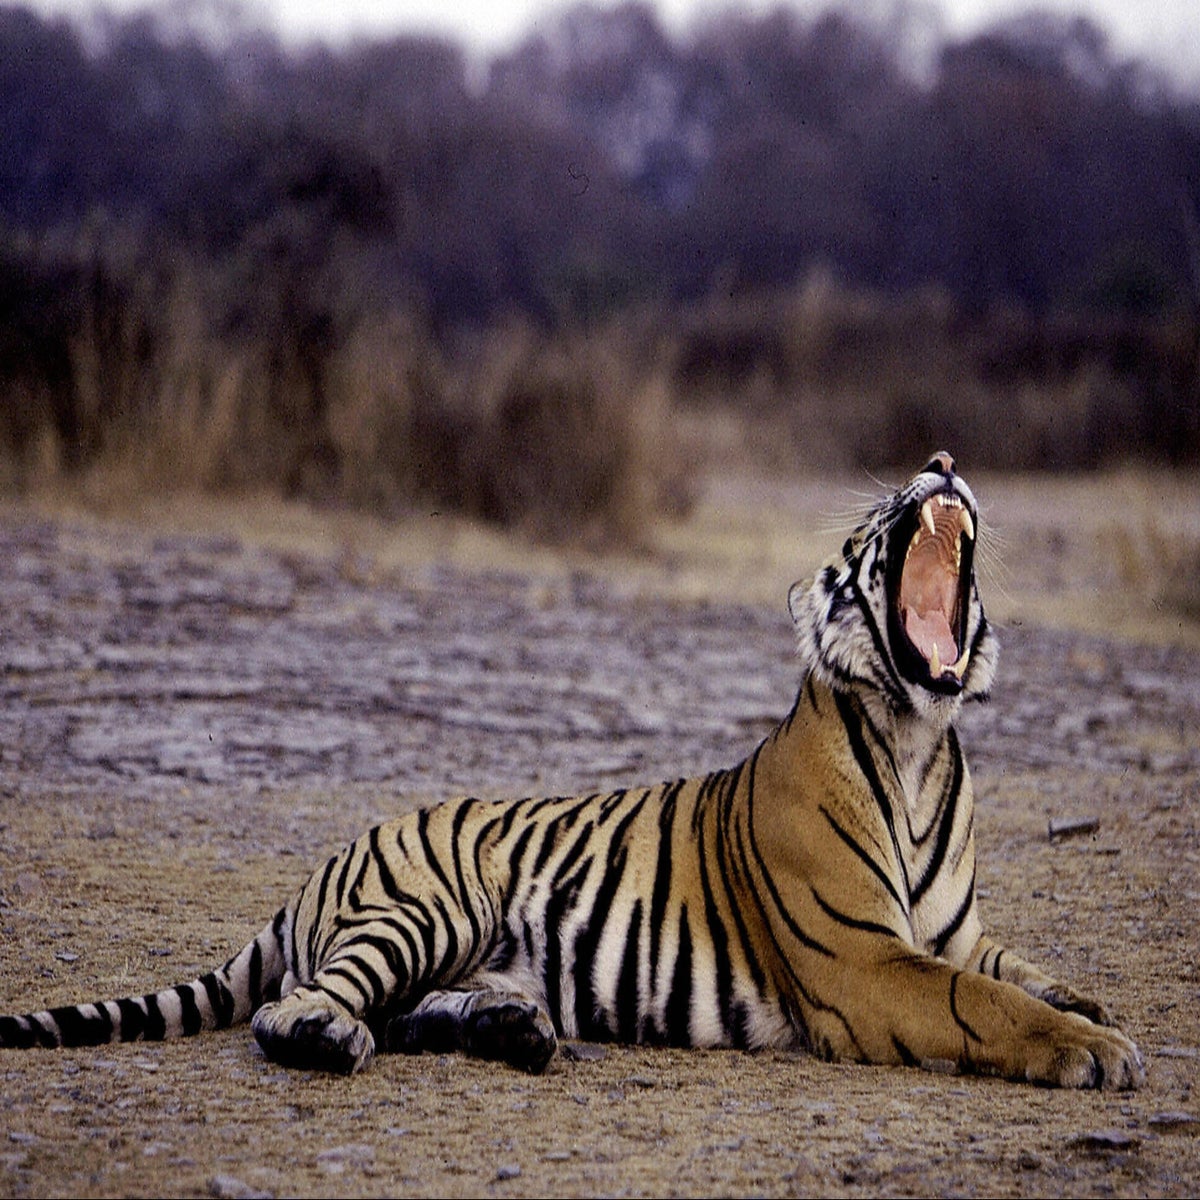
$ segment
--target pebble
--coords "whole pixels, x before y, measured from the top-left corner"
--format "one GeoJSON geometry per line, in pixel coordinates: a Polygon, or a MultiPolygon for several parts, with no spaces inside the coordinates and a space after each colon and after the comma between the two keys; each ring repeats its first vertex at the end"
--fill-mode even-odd
{"type": "Polygon", "coordinates": [[[559,1052],[563,1059],[567,1061],[594,1062],[602,1061],[608,1056],[608,1050],[603,1044],[571,1041],[560,1043],[559,1052]]]}
{"type": "Polygon", "coordinates": [[[1122,1130],[1106,1129],[1083,1132],[1069,1138],[1067,1144],[1069,1148],[1092,1154],[1104,1154],[1123,1151],[1137,1150],[1142,1142],[1139,1138],[1122,1130]]]}
{"type": "Polygon", "coordinates": [[[1193,1136],[1200,1135],[1200,1116],[1184,1111],[1166,1111],[1152,1115],[1148,1121],[1149,1128],[1157,1133],[1180,1133],[1193,1136]]]}
{"type": "Polygon", "coordinates": [[[218,1174],[208,1180],[208,1194],[218,1200],[270,1200],[274,1193],[253,1187],[238,1177],[228,1174],[218,1174]]]}
{"type": "Polygon", "coordinates": [[[373,1146],[366,1143],[349,1143],[328,1148],[318,1153],[316,1160],[319,1167],[341,1169],[347,1163],[360,1166],[374,1163],[375,1153],[373,1146]]]}

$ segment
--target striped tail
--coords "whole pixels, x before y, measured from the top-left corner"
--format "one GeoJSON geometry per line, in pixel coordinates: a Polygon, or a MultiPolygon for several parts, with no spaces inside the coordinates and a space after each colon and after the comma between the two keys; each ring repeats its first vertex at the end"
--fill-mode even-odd
{"type": "Polygon", "coordinates": [[[195,980],[142,996],[51,1009],[20,1016],[0,1016],[0,1048],[78,1047],[139,1040],[159,1040],[192,1036],[206,1030],[222,1029],[246,1021],[263,1003],[278,998],[287,966],[282,934],[288,910],[284,908],[257,936],[223,966],[195,980]]]}

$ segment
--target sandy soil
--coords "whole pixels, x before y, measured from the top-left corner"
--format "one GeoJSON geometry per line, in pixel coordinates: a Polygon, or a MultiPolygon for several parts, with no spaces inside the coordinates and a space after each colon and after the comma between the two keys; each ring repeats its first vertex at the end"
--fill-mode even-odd
{"type": "MultiPolygon", "coordinates": [[[[182,504],[102,520],[50,502],[0,513],[0,1011],[141,991],[195,975],[243,943],[329,849],[400,808],[446,794],[555,792],[662,778],[736,761],[787,707],[796,684],[783,590],[840,541],[827,514],[848,507],[843,488],[737,480],[715,484],[689,524],[650,532],[641,556],[600,559],[523,547],[462,523],[419,517],[395,526],[274,505],[182,504]]],[[[1200,635],[1156,602],[1156,549],[1170,536],[1200,536],[1200,493],[1186,480],[1122,476],[1035,487],[1017,480],[972,481],[1006,540],[985,578],[1005,642],[998,695],[961,726],[977,785],[981,902],[990,930],[1115,1008],[1148,1057],[1149,1083],[1136,1094],[1069,1094],[963,1077],[817,1063],[801,1055],[649,1051],[614,1047],[557,1061],[537,1080],[456,1057],[385,1058],[351,1080],[285,1072],[262,1059],[245,1028],[181,1043],[70,1052],[0,1052],[0,1195],[877,1195],[1193,1195],[1200,1184],[1200,824],[1200,635]],[[1096,829],[1051,841],[1050,820],[1089,817],[1096,829]]]]}

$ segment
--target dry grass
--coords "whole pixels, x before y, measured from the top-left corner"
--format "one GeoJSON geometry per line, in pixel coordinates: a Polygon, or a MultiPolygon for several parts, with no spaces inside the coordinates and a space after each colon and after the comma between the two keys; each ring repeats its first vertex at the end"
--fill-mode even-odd
{"type": "Polygon", "coordinates": [[[43,304],[48,314],[23,357],[0,363],[0,481],[9,491],[64,482],[108,503],[144,494],[266,492],[387,514],[418,507],[478,517],[550,542],[564,539],[637,545],[654,517],[685,511],[693,499],[695,467],[736,451],[755,466],[789,474],[852,468],[904,468],[944,445],[978,469],[1080,469],[1138,460],[1187,463],[1200,456],[1195,331],[1183,323],[1143,327],[1040,321],[1010,311],[970,317],[936,292],[898,298],[846,291],[819,277],[791,294],[721,299],[694,310],[620,314],[593,328],[548,330],[516,317],[457,340],[438,335],[408,310],[361,308],[313,293],[294,297],[295,281],[267,276],[248,303],[255,320],[235,321],[230,279],[214,268],[180,262],[151,276],[136,249],[57,266],[71,303],[43,304]]]}
{"type": "Polygon", "coordinates": [[[24,362],[0,369],[0,480],[11,492],[64,484],[107,504],[167,492],[263,492],[386,513],[418,506],[444,509],[527,530],[540,538],[635,542],[649,517],[684,503],[684,468],[671,435],[671,390],[663,366],[640,352],[628,327],[617,322],[588,333],[549,333],[517,320],[483,333],[452,356],[420,320],[405,312],[364,312],[344,321],[296,318],[296,327],[229,332],[214,318],[210,279],[183,269],[163,288],[119,286],[103,274],[93,300],[24,362]]]}
{"type": "Polygon", "coordinates": [[[969,315],[936,290],[896,297],[847,291],[818,275],[794,293],[742,303],[715,302],[683,323],[675,343],[675,372],[683,398],[704,409],[735,407],[759,426],[756,437],[780,466],[814,468],[833,466],[905,467],[937,446],[949,446],[978,466],[1007,470],[1083,469],[1141,460],[1183,464],[1200,456],[1200,373],[1195,322],[1183,319],[1155,323],[1059,317],[1036,318],[1012,309],[969,315]]]}

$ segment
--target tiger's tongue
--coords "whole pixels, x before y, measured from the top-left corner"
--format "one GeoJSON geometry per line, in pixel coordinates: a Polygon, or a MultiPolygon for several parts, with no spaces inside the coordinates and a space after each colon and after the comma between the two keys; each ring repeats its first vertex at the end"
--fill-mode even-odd
{"type": "Polygon", "coordinates": [[[943,665],[955,663],[959,655],[957,644],[946,615],[938,608],[925,613],[919,613],[914,609],[909,609],[905,615],[905,627],[907,635],[913,644],[927,660],[931,660],[936,645],[939,663],[943,665]]]}

